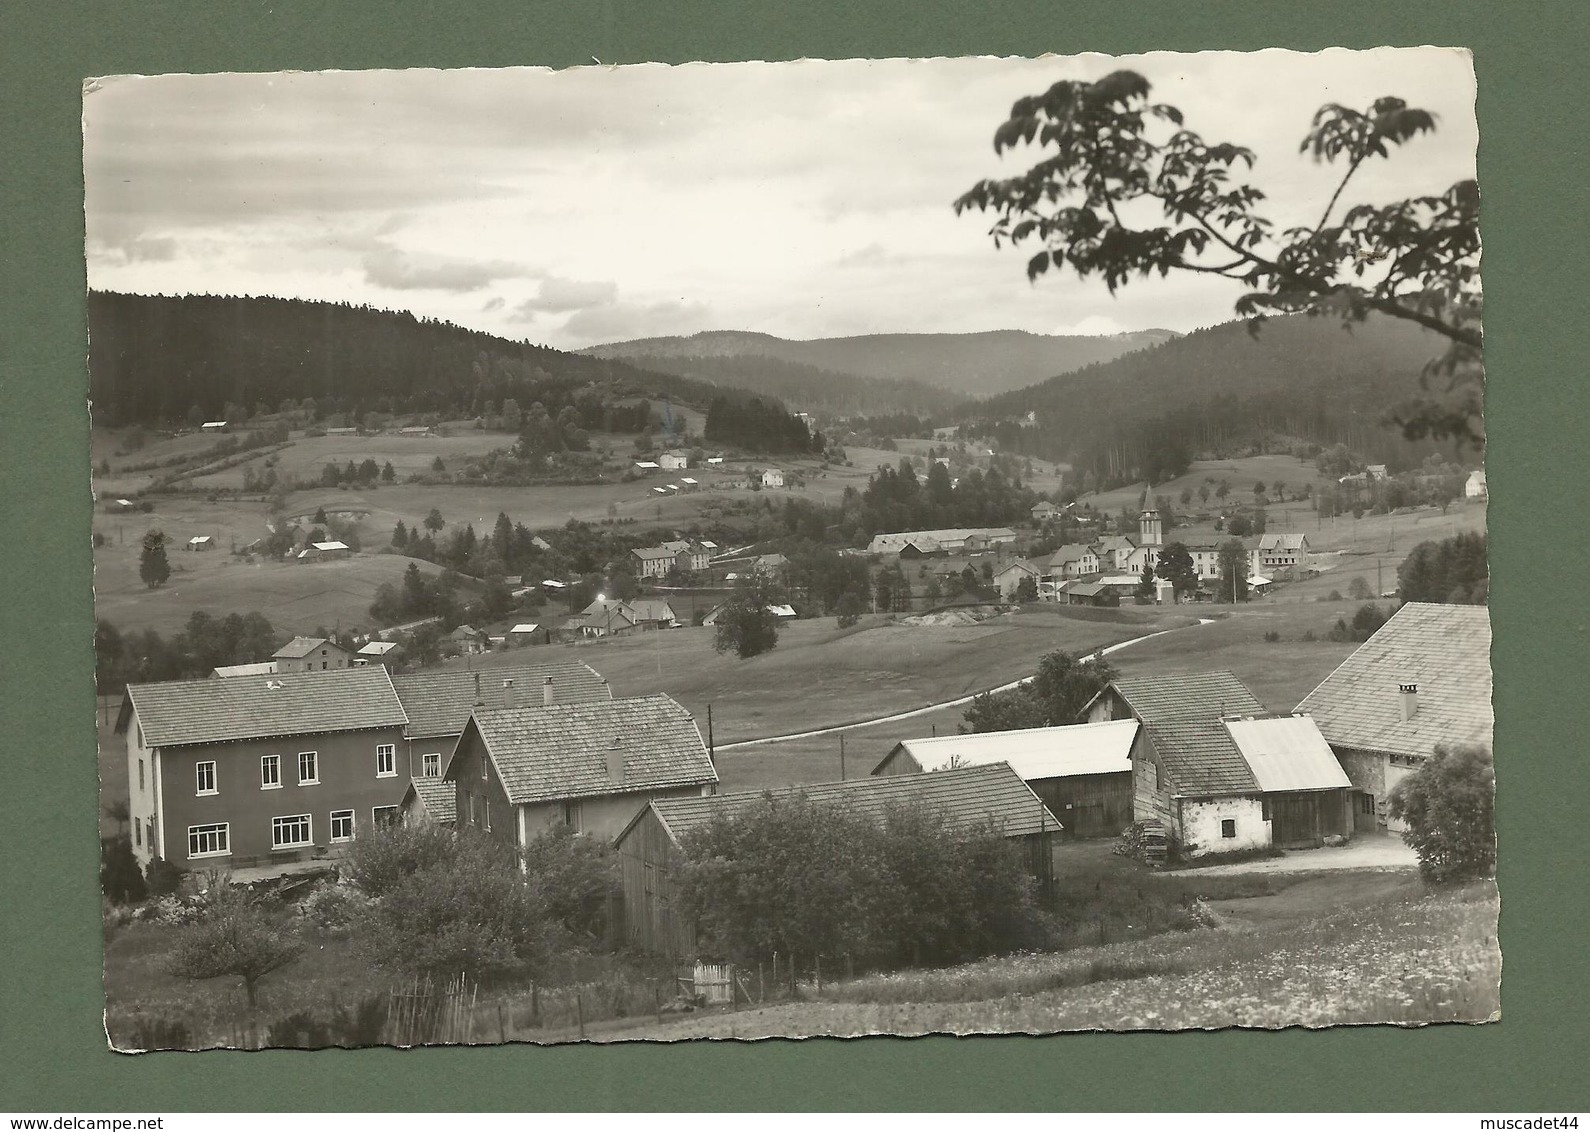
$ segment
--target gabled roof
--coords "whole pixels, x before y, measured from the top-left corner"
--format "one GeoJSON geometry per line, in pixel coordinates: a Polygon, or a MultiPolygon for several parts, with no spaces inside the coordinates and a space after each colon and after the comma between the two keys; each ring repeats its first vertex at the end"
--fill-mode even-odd
{"type": "Polygon", "coordinates": [[[1259,546],[1260,551],[1273,549],[1292,550],[1301,550],[1307,545],[1306,533],[1278,533],[1276,534],[1265,534],[1260,537],[1259,546]]]}
{"type": "Polygon", "coordinates": [[[632,555],[644,561],[671,559],[675,558],[676,552],[664,546],[646,547],[636,548],[631,551],[632,555]]]}
{"type": "Polygon", "coordinates": [[[369,666],[305,673],[289,673],[130,685],[116,729],[125,729],[135,708],[147,747],[170,747],[403,726],[408,720],[385,666],[369,666]]]}
{"type": "Polygon", "coordinates": [[[1085,544],[1066,544],[1057,549],[1050,559],[1050,565],[1062,565],[1068,562],[1079,561],[1090,556],[1095,556],[1095,552],[1092,547],[1085,544]]]}
{"type": "Polygon", "coordinates": [[[1331,749],[1311,718],[1307,714],[1225,720],[1225,725],[1262,791],[1302,791],[1351,787],[1351,783],[1331,749]]]}
{"type": "Polygon", "coordinates": [[[359,649],[357,655],[368,656],[384,656],[399,648],[397,642],[383,641],[372,641],[367,643],[359,649]]]}
{"type": "Polygon", "coordinates": [[[294,638],[273,654],[273,658],[284,659],[300,659],[309,655],[321,647],[326,646],[343,651],[338,645],[323,638],[300,637],[294,638]]]}
{"type": "Polygon", "coordinates": [[[1310,713],[1332,746],[1427,756],[1441,743],[1491,743],[1494,724],[1490,654],[1492,634],[1487,607],[1408,602],[1301,702],[1296,710],[1310,713]],[[1411,719],[1402,721],[1399,684],[1417,683],[1416,708],[1411,719]]]}
{"type": "Polygon", "coordinates": [[[696,722],[682,706],[664,694],[642,698],[475,712],[460,743],[460,747],[477,736],[486,748],[510,802],[515,805],[554,800],[707,785],[718,780],[696,722]],[[608,755],[615,748],[625,753],[622,781],[609,777],[608,755]]]}
{"type": "Polygon", "coordinates": [[[1018,570],[1029,575],[1040,576],[1046,573],[1042,565],[1027,559],[1016,559],[997,572],[995,576],[998,577],[1008,573],[1013,570],[1018,570]]]}
{"type": "Polygon", "coordinates": [[[314,549],[322,551],[347,550],[351,548],[345,543],[340,541],[324,541],[311,544],[314,549]]]}
{"type": "Polygon", "coordinates": [[[1266,714],[1265,706],[1230,671],[1117,679],[1102,695],[1114,690],[1146,728],[1178,795],[1204,795],[1255,792],[1258,783],[1223,721],[1224,716],[1266,714]]]}
{"type": "Polygon", "coordinates": [[[1119,550],[1133,550],[1137,548],[1135,541],[1126,535],[1112,535],[1101,539],[1097,546],[1097,552],[1101,554],[1108,553],[1119,550]]]}
{"type": "Polygon", "coordinates": [[[555,661],[541,664],[519,665],[473,672],[457,670],[394,674],[392,682],[409,718],[407,733],[415,738],[460,734],[479,699],[490,709],[506,706],[504,680],[513,679],[516,703],[541,704],[545,679],[552,676],[555,702],[579,703],[611,699],[611,690],[596,671],[578,661],[555,661]],[[476,689],[476,676],[479,680],[479,695],[476,689]]]}
{"type": "Polygon", "coordinates": [[[1131,772],[1130,751],[1140,725],[1134,718],[1085,724],[902,740],[878,768],[903,751],[922,771],[938,771],[955,767],[1007,763],[1025,781],[1077,775],[1131,772]]]}
{"type": "Polygon", "coordinates": [[[536,632],[540,627],[537,623],[517,623],[507,630],[507,634],[524,634],[536,632]]]}
{"type": "Polygon", "coordinates": [[[212,536],[206,535],[196,535],[187,540],[189,545],[201,545],[212,541],[212,536]]]}
{"type": "Polygon", "coordinates": [[[406,806],[409,796],[416,796],[432,820],[441,823],[456,822],[456,783],[438,778],[413,778],[405,793],[404,802],[406,806]]]}
{"type": "Polygon", "coordinates": [[[627,605],[639,619],[644,621],[663,620],[677,620],[676,615],[669,601],[665,599],[649,598],[637,598],[630,601],[627,605]]]}
{"type": "Polygon", "coordinates": [[[1008,764],[1000,763],[922,774],[868,777],[843,781],[700,797],[656,799],[650,807],[676,841],[720,816],[728,820],[752,808],[766,796],[786,799],[802,795],[814,803],[847,805],[873,819],[881,820],[891,806],[919,804],[942,810],[955,824],[973,824],[992,820],[1008,838],[1060,831],[1062,825],[1008,764]]]}

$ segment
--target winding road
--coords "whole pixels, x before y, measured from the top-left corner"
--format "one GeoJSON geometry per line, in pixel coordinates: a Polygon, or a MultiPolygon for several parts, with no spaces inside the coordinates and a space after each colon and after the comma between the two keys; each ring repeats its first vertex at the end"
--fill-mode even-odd
{"type": "MultiPolygon", "coordinates": [[[[984,691],[906,711],[869,719],[798,732],[716,745],[715,751],[722,752],[834,734],[908,719],[940,710],[969,704],[980,695],[1008,691],[1029,682],[1034,677],[1028,676],[984,691]]],[[[1093,651],[1088,655],[1109,655],[1150,639],[1211,623],[1213,619],[1199,618],[1197,624],[1158,631],[1124,641],[1093,651]]]]}

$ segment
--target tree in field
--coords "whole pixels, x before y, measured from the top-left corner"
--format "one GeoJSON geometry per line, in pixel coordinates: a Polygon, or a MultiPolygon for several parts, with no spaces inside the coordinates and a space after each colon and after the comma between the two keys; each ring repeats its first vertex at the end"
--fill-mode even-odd
{"type": "Polygon", "coordinates": [[[1437,127],[1434,116],[1395,97],[1381,97],[1364,110],[1332,103],[1318,109],[1300,147],[1321,164],[1342,161],[1346,168],[1313,224],[1281,229],[1260,211],[1266,194],[1245,181],[1256,154],[1236,144],[1207,141],[1188,127],[1177,107],[1151,102],[1149,81],[1124,69],[1093,82],[1061,80],[1042,95],[1020,98],[994,136],[995,153],[1034,142],[1048,153],[1027,172],[1007,179],[980,181],[954,203],[957,213],[972,209],[996,214],[991,234],[997,246],[1033,240],[1043,247],[1026,261],[1031,280],[1052,268],[1100,278],[1112,294],[1135,278],[1184,272],[1235,281],[1245,288],[1235,307],[1255,330],[1265,316],[1304,313],[1361,323],[1372,314],[1419,324],[1444,338],[1449,348],[1422,374],[1425,391],[1390,416],[1408,438],[1451,436],[1478,446],[1483,443],[1479,194],[1474,180],[1463,180],[1434,195],[1336,209],[1360,168],[1437,127]],[[1429,389],[1435,378],[1445,379],[1445,390],[1429,389]]]}
{"type": "Polygon", "coordinates": [[[1027,604],[1037,601],[1039,596],[1036,579],[1030,575],[1024,575],[1017,583],[1015,591],[1016,600],[1021,603],[1027,604]]]}
{"type": "Polygon", "coordinates": [[[395,526],[391,541],[391,545],[400,551],[405,549],[409,540],[409,533],[404,523],[400,518],[395,526]]]}
{"type": "Polygon", "coordinates": [[[1186,545],[1180,542],[1173,542],[1162,549],[1158,558],[1157,572],[1159,577],[1171,582],[1178,599],[1196,591],[1198,587],[1198,576],[1189,550],[1186,545]]]}
{"type": "Polygon", "coordinates": [[[1211,494],[1211,489],[1208,483],[1206,482],[1199,485],[1198,490],[1198,496],[1201,503],[1207,504],[1211,494]]]}
{"type": "Polygon", "coordinates": [[[861,598],[853,591],[846,591],[839,599],[836,608],[836,623],[838,628],[850,628],[859,622],[863,607],[861,598]]]}
{"type": "Polygon", "coordinates": [[[1219,579],[1216,595],[1216,601],[1235,603],[1246,601],[1248,596],[1248,564],[1249,558],[1247,550],[1239,539],[1232,539],[1221,545],[1218,553],[1219,579]]]}
{"type": "Polygon", "coordinates": [[[1438,746],[1430,759],[1394,787],[1389,797],[1388,813],[1409,825],[1403,837],[1419,856],[1421,874],[1428,880],[1437,883],[1489,876],[1494,872],[1496,857],[1494,817],[1494,769],[1491,751],[1482,745],[1438,746]]]}
{"type": "Polygon", "coordinates": [[[1215,495],[1218,500],[1224,500],[1228,495],[1230,490],[1228,482],[1223,481],[1215,487],[1215,495]]]}
{"type": "Polygon", "coordinates": [[[972,732],[978,733],[1075,724],[1087,703],[1120,674],[1103,656],[1065,653],[1058,650],[1043,657],[1033,679],[1008,691],[986,693],[975,698],[963,715],[972,732]]]}
{"type": "Polygon", "coordinates": [[[1227,525],[1228,532],[1237,538],[1245,537],[1253,532],[1253,522],[1247,516],[1239,514],[1232,517],[1227,525]]]}
{"type": "Polygon", "coordinates": [[[387,460],[381,468],[380,477],[381,482],[387,483],[391,483],[395,481],[395,470],[391,462],[387,460]]]}
{"type": "Polygon", "coordinates": [[[167,971],[174,976],[198,980],[229,976],[242,978],[250,1009],[256,1007],[258,983],[267,975],[297,960],[303,948],[290,929],[254,898],[222,881],[211,885],[207,907],[201,919],[186,930],[177,942],[167,971]]]}
{"type": "Polygon", "coordinates": [[[170,568],[166,553],[166,537],[161,530],[155,529],[146,533],[142,543],[139,571],[140,580],[149,588],[156,588],[168,581],[170,574],[170,568]]]}
{"type": "Polygon", "coordinates": [[[1452,604],[1485,604],[1488,598],[1488,553],[1487,536],[1483,533],[1464,533],[1439,541],[1432,540],[1418,544],[1398,568],[1399,597],[1404,601],[1434,602],[1452,604]]]}
{"type": "Polygon", "coordinates": [[[743,660],[765,653],[776,647],[778,639],[778,619],[770,607],[775,601],[776,595],[770,583],[760,577],[739,583],[734,594],[719,612],[715,628],[714,649],[720,653],[732,651],[743,660]]]}
{"type": "Polygon", "coordinates": [[[1349,584],[1348,591],[1348,597],[1360,601],[1369,599],[1375,596],[1372,591],[1366,579],[1362,576],[1355,576],[1349,584]]]}
{"type": "Polygon", "coordinates": [[[433,533],[441,531],[447,525],[438,508],[433,507],[422,522],[427,530],[433,533]]]}

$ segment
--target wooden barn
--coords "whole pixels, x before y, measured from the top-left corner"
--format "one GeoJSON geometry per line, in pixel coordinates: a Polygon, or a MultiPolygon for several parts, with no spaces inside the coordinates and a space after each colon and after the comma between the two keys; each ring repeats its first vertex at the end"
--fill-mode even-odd
{"type": "Polygon", "coordinates": [[[1096,723],[906,740],[899,742],[871,773],[882,776],[937,772],[956,767],[1008,764],[1046,805],[1070,837],[1102,837],[1118,835],[1133,819],[1131,751],[1139,726],[1134,718],[1096,723]]]}
{"type": "Polygon", "coordinates": [[[958,825],[992,821],[1024,848],[1030,871],[1043,878],[1052,875],[1052,841],[1060,826],[1055,817],[1006,763],[959,768],[932,773],[872,777],[762,791],[654,799],[624,827],[615,840],[620,858],[623,893],[623,933],[630,944],[648,952],[680,959],[696,955],[694,923],[675,909],[679,870],[690,834],[717,819],[729,819],[752,810],[761,799],[801,796],[820,804],[845,805],[880,821],[892,806],[918,804],[940,809],[958,825]]]}

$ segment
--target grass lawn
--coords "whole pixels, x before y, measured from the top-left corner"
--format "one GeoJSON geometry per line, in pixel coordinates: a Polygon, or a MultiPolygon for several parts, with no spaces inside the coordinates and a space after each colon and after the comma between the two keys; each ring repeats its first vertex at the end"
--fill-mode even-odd
{"type": "MultiPolygon", "coordinates": [[[[100,548],[95,555],[95,612],[125,632],[152,628],[165,635],[180,631],[193,611],[204,610],[217,616],[254,611],[264,614],[280,633],[310,633],[319,626],[348,628],[371,625],[368,608],[380,583],[398,584],[412,559],[393,554],[361,554],[347,559],[304,564],[286,561],[249,563],[228,553],[226,541],[216,551],[193,553],[167,547],[173,574],[165,585],[151,591],[138,578],[139,545],[136,538],[129,537],[123,542],[100,548]]],[[[418,568],[429,575],[440,571],[440,567],[421,561],[418,568]]]]}
{"type": "MultiPolygon", "coordinates": [[[[1231,460],[1193,462],[1187,473],[1163,484],[1154,484],[1156,496],[1169,496],[1177,509],[1217,509],[1223,504],[1212,493],[1221,480],[1228,481],[1230,490],[1224,503],[1252,502],[1254,483],[1262,481],[1269,487],[1278,482],[1285,483],[1289,492],[1301,489],[1304,484],[1319,484],[1323,479],[1312,461],[1301,461],[1291,455],[1264,455],[1231,460]],[[1207,503],[1200,501],[1197,492],[1206,481],[1210,481],[1211,494],[1207,503]],[[1187,505],[1180,504],[1180,493],[1184,488],[1193,491],[1193,502],[1187,505]]],[[[1135,509],[1140,503],[1147,483],[1140,481],[1126,487],[1080,496],[1078,500],[1106,513],[1114,513],[1124,506],[1135,509]]]]}
{"type": "Polygon", "coordinates": [[[1493,884],[1426,894],[1409,881],[1407,889],[1309,918],[1232,930],[1203,929],[1118,944],[990,960],[951,969],[868,977],[803,991],[816,1000],[731,1013],[712,1013],[602,1036],[601,1040],[949,1033],[1047,1033],[1056,1031],[1309,1026],[1376,1023],[1477,1022],[1491,1019],[1499,1009],[1500,953],[1496,936],[1498,904],[1493,884]]]}
{"type": "MultiPolygon", "coordinates": [[[[748,661],[714,652],[710,628],[677,629],[602,643],[566,646],[551,655],[584,661],[607,677],[620,698],[666,692],[692,711],[705,731],[707,705],[714,708],[714,738],[725,743],[845,723],[910,710],[981,691],[1031,674],[1040,656],[1055,650],[1088,650],[1191,620],[1187,611],[1178,609],[1064,610],[1051,607],[1002,615],[980,625],[954,628],[898,625],[870,617],[852,629],[839,630],[833,618],[802,620],[784,626],[777,649],[748,661]]],[[[529,662],[544,654],[513,651],[474,659],[474,668],[529,662]]],[[[916,735],[926,724],[916,718],[895,724],[898,736],[916,735]]],[[[770,759],[788,754],[774,746],[770,759]]],[[[837,754],[837,736],[828,747],[837,754]]]]}

